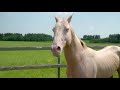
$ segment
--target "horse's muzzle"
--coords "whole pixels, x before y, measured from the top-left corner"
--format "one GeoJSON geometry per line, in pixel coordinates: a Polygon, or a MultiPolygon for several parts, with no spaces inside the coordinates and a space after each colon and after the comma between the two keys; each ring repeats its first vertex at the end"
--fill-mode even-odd
{"type": "Polygon", "coordinates": [[[61,52],[61,47],[57,45],[52,45],[51,48],[51,50],[54,56],[59,57],[61,52]]]}

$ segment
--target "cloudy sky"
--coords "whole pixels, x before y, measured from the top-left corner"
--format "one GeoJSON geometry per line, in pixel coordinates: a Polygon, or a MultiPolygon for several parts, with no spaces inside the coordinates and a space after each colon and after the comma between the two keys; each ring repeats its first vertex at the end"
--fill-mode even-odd
{"type": "MultiPolygon", "coordinates": [[[[54,17],[56,16],[63,17],[67,17],[72,14],[73,14],[73,12],[0,12],[0,33],[9,33],[7,32],[14,33],[23,33],[21,34],[30,33],[43,33],[48,34],[53,36],[52,28],[53,28],[55,24],[55,20],[54,17]]],[[[82,38],[84,34],[95,35],[93,34],[101,35],[102,38],[106,37],[110,34],[113,34],[120,33],[120,12],[74,12],[74,14],[71,23],[74,29],[74,30],[78,36],[82,38]]]]}

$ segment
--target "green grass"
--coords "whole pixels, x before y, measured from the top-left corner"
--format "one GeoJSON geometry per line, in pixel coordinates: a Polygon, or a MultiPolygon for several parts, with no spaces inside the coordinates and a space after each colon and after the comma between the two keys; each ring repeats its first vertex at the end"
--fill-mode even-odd
{"type": "MultiPolygon", "coordinates": [[[[21,41],[0,41],[0,47],[8,47],[21,46],[51,46],[52,42],[29,42],[25,41],[27,42],[21,41]]],[[[120,43],[89,43],[89,41],[87,40],[83,41],[85,42],[87,46],[104,46],[115,45],[120,46],[120,43]]]]}
{"type": "MultiPolygon", "coordinates": [[[[26,51],[28,50],[24,50],[22,51],[0,51],[0,67],[11,66],[19,66],[36,65],[42,65],[53,64],[57,64],[57,59],[59,58],[53,57],[53,56],[50,50],[41,50],[43,51],[34,50],[26,51]]],[[[0,78],[57,78],[57,68],[53,68],[49,69],[36,69],[22,70],[6,71],[0,71],[0,78]]],[[[22,46],[49,46],[53,43],[51,42],[19,42],[15,41],[17,42],[7,41],[0,41],[0,47],[22,46]]],[[[66,68],[61,68],[61,77],[64,78],[66,77],[66,68]]],[[[65,60],[63,53],[62,52],[61,60],[61,64],[66,63],[65,60]]]]}
{"type": "MultiPolygon", "coordinates": [[[[29,51],[0,51],[0,67],[11,66],[19,66],[34,65],[42,65],[53,64],[57,64],[57,60],[58,58],[52,56],[51,52],[49,50],[45,50],[39,51],[35,50],[31,51],[33,50],[29,51]]],[[[24,78],[57,78],[57,68],[52,68],[50,69],[37,69],[23,70],[7,71],[0,71],[0,78],[21,78],[19,77],[24,78]]],[[[66,73],[65,69],[67,68],[61,68],[61,76],[62,78],[66,77],[66,73]]],[[[62,54],[61,59],[61,64],[65,64],[66,63],[65,60],[64,56],[62,54]]]]}
{"type": "Polygon", "coordinates": [[[49,46],[53,43],[51,42],[29,42],[25,41],[27,42],[21,41],[0,41],[0,47],[12,47],[17,46],[15,47],[22,46],[49,46]]]}
{"type": "MultiPolygon", "coordinates": [[[[57,58],[53,56],[50,50],[43,50],[37,51],[39,50],[34,50],[26,51],[28,50],[25,50],[21,51],[0,51],[0,67],[9,66],[18,66],[35,65],[42,65],[53,64],[57,64],[57,58]]],[[[0,78],[57,78],[57,68],[53,68],[49,69],[36,69],[22,70],[6,71],[0,71],[0,78]]],[[[51,42],[22,42],[14,41],[16,42],[8,41],[0,41],[0,47],[18,46],[49,46],[53,43],[51,42]]],[[[88,46],[98,46],[103,45],[101,46],[114,45],[120,45],[120,44],[103,44],[105,43],[98,44],[90,43],[87,41],[85,41],[88,46]]],[[[67,77],[66,74],[66,68],[61,68],[61,78],[65,78],[67,77]]],[[[65,58],[62,52],[61,60],[61,64],[66,64],[65,58]]],[[[117,78],[118,76],[118,75],[116,72],[114,75],[114,78],[117,78]]]]}
{"type": "Polygon", "coordinates": [[[89,41],[87,40],[83,41],[85,42],[87,46],[106,46],[113,45],[120,46],[120,43],[89,43],[89,41]]]}
{"type": "MultiPolygon", "coordinates": [[[[39,69],[27,70],[23,70],[9,71],[4,71],[0,72],[0,78],[58,78],[57,73],[57,68],[52,68],[50,69],[39,69]]],[[[67,68],[61,68],[61,78],[66,78],[66,71],[65,73],[66,69],[67,68]]]]}
{"type": "MultiPolygon", "coordinates": [[[[52,56],[51,52],[49,51],[11,51],[13,52],[9,51],[4,51],[6,52],[2,51],[4,52],[0,52],[0,66],[4,67],[5,66],[19,66],[34,65],[42,65],[53,64],[57,64],[57,60],[58,58],[52,56]],[[11,57],[8,57],[9,56],[11,57]]],[[[58,76],[57,71],[58,73],[57,69],[58,70],[57,68],[51,68],[49,69],[36,69],[22,70],[6,71],[0,71],[0,78],[57,78],[58,76]]],[[[66,78],[66,68],[61,68],[61,78],[66,78]]],[[[65,64],[66,63],[65,60],[64,56],[62,54],[61,59],[61,64],[65,64]]]]}

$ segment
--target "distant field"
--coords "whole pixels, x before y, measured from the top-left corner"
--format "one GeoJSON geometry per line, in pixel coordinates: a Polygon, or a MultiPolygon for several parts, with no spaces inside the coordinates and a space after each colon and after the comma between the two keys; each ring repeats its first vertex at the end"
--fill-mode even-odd
{"type": "MultiPolygon", "coordinates": [[[[31,42],[17,41],[0,41],[0,47],[7,47],[20,46],[51,46],[52,42],[31,42]]],[[[120,46],[120,43],[89,43],[89,41],[85,40],[87,41],[83,41],[85,42],[87,46],[105,46],[112,45],[116,45],[120,46]]]]}
{"type": "Polygon", "coordinates": [[[104,46],[115,45],[120,46],[120,43],[89,43],[89,41],[87,40],[83,41],[85,42],[87,46],[104,46]]]}
{"type": "MultiPolygon", "coordinates": [[[[25,50],[21,51],[0,51],[0,67],[7,66],[15,66],[32,65],[38,65],[53,64],[57,64],[57,58],[52,56],[52,54],[50,50],[47,50],[43,51],[45,50],[40,51],[36,50],[32,50],[28,51],[25,50]]],[[[0,78],[57,78],[57,68],[53,68],[49,69],[39,69],[23,70],[7,71],[0,71],[0,78]]],[[[12,41],[14,42],[10,41],[0,41],[0,47],[22,46],[49,46],[53,43],[51,42],[24,42],[12,41]]],[[[85,41],[88,47],[89,46],[100,46],[115,45],[119,45],[120,47],[120,44],[103,44],[105,43],[98,44],[90,43],[87,41],[85,41]]],[[[66,78],[66,68],[61,68],[61,78],[66,78]]],[[[63,54],[62,52],[61,60],[61,64],[66,64],[66,62],[63,54]]],[[[114,77],[116,78],[118,77],[117,73],[115,73],[114,77]]]]}
{"type": "Polygon", "coordinates": [[[31,42],[17,41],[0,41],[0,47],[7,47],[20,46],[50,46],[52,42],[31,42]]]}

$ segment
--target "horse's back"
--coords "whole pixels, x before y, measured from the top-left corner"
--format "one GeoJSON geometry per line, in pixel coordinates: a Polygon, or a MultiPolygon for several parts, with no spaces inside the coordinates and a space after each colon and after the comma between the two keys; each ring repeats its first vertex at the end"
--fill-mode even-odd
{"type": "Polygon", "coordinates": [[[107,46],[102,49],[97,52],[109,51],[113,51],[111,52],[116,51],[120,51],[120,47],[118,46],[107,46]]]}

